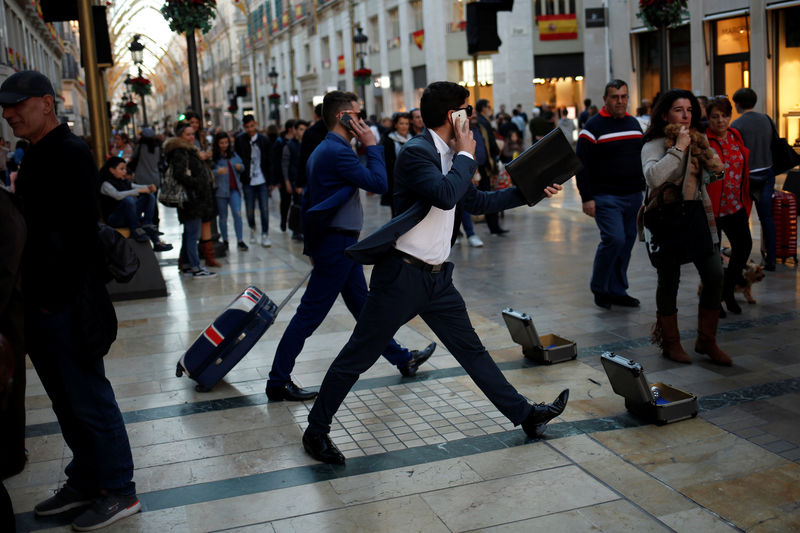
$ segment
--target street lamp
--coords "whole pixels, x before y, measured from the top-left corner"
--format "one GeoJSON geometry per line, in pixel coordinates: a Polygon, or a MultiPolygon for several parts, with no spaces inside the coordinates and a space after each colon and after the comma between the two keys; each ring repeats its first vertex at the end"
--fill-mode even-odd
{"type": "Polygon", "coordinates": [[[279,97],[277,97],[277,82],[279,75],[275,68],[274,64],[273,64],[270,71],[267,75],[272,85],[272,93],[269,98],[270,102],[273,106],[272,117],[275,121],[278,125],[280,120],[279,105],[279,97]]]}
{"type": "MultiPolygon", "coordinates": [[[[129,48],[134,63],[138,68],[138,77],[142,79],[142,70],[143,58],[145,47],[139,40],[142,35],[135,34],[129,48]]],[[[148,122],[147,117],[145,99],[145,94],[140,94],[141,100],[143,119],[143,124],[147,125],[148,122]]]]}
{"type": "MultiPolygon", "coordinates": [[[[356,56],[359,60],[359,71],[363,77],[369,75],[364,74],[366,71],[364,62],[364,58],[367,54],[366,48],[366,44],[368,41],[368,37],[363,32],[362,28],[360,26],[356,28],[356,33],[353,38],[356,56]]],[[[366,86],[368,82],[363,80],[359,83],[362,87],[362,113],[366,115],[366,86]]]]}

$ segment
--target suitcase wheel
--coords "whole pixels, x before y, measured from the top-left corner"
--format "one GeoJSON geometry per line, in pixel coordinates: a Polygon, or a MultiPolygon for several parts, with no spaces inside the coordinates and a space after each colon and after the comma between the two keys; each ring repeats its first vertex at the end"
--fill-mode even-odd
{"type": "Polygon", "coordinates": [[[181,378],[184,372],[184,371],[183,367],[182,367],[179,362],[176,367],[176,377],[181,378]]]}
{"type": "Polygon", "coordinates": [[[195,389],[197,392],[204,393],[210,392],[212,389],[200,384],[195,385],[195,389]]]}

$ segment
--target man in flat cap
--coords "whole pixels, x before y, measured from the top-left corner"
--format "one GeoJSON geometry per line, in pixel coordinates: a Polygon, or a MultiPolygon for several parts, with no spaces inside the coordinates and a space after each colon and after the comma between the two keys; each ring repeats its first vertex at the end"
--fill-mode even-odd
{"type": "Polygon", "coordinates": [[[116,316],[104,284],[104,256],[98,237],[98,172],[88,145],[58,121],[55,111],[55,93],[49,78],[35,71],[21,71],[10,76],[0,86],[0,106],[15,135],[32,143],[20,165],[15,192],[21,200],[28,232],[22,267],[22,284],[25,312],[25,342],[31,360],[51,401],[65,440],[74,455],[65,470],[67,481],[54,495],[34,506],[35,513],[41,516],[52,515],[80,507],[87,507],[73,522],[73,528],[80,531],[98,529],[139,511],[140,507],[133,481],[133,463],[127,432],[110,383],[105,376],[103,360],[116,336],[116,316]]]}

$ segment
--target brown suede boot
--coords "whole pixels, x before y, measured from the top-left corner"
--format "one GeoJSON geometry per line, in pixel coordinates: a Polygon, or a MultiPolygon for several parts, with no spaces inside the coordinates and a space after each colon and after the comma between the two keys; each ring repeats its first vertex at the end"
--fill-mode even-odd
{"type": "Polygon", "coordinates": [[[698,336],[695,345],[695,351],[698,353],[708,355],[715,364],[727,366],[732,366],[732,359],[718,347],[715,340],[719,317],[719,309],[710,310],[698,307],[698,336]]]}
{"type": "Polygon", "coordinates": [[[218,267],[222,266],[215,258],[213,246],[213,241],[207,240],[200,243],[203,256],[208,267],[218,267]]]}
{"type": "Polygon", "coordinates": [[[663,356],[677,362],[689,364],[692,362],[690,356],[682,347],[680,341],[680,336],[677,321],[677,314],[667,315],[668,316],[657,314],[657,321],[652,328],[651,342],[661,347],[663,356]]]}

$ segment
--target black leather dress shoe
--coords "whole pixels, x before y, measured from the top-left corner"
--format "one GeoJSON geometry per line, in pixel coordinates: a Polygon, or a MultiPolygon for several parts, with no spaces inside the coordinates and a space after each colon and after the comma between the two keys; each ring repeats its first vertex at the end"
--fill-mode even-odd
{"type": "Polygon", "coordinates": [[[610,299],[610,295],[603,293],[594,293],[594,301],[596,305],[602,308],[607,309],[611,308],[612,303],[610,299]]]}
{"type": "Polygon", "coordinates": [[[521,424],[524,431],[531,438],[540,438],[544,433],[545,427],[548,422],[562,413],[566,406],[569,395],[569,389],[564,389],[552,403],[548,404],[534,404],[528,416],[521,424]]]}
{"type": "Polygon", "coordinates": [[[640,307],[640,301],[633,297],[625,294],[623,295],[609,295],[609,300],[611,304],[624,307],[640,307]]]}
{"type": "Polygon", "coordinates": [[[266,395],[270,401],[304,401],[314,399],[318,395],[318,391],[311,391],[299,387],[291,381],[280,387],[266,387],[266,395]]]}
{"type": "Polygon", "coordinates": [[[345,465],[345,457],[335,445],[327,434],[320,435],[310,433],[306,431],[303,436],[302,440],[303,446],[307,453],[317,460],[324,463],[345,465]]]}
{"type": "Polygon", "coordinates": [[[411,358],[408,364],[403,367],[398,367],[401,373],[405,377],[411,377],[415,375],[420,365],[427,361],[433,353],[437,344],[432,341],[424,350],[415,350],[411,351],[411,358]]]}

